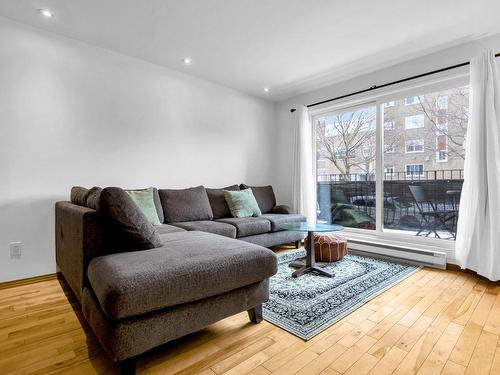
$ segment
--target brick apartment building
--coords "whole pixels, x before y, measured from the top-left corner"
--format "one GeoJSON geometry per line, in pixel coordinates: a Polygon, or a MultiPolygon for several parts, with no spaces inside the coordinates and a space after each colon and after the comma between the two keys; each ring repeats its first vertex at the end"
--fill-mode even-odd
{"type": "MultiPolygon", "coordinates": [[[[468,118],[468,87],[460,87],[383,103],[384,148],[383,161],[385,178],[453,178],[450,171],[454,169],[455,177],[463,168],[465,135],[468,118]]],[[[375,107],[368,108],[340,114],[324,116],[316,120],[317,136],[317,169],[318,179],[352,179],[361,174],[373,174],[375,170],[375,146],[376,130],[375,107]]]]}

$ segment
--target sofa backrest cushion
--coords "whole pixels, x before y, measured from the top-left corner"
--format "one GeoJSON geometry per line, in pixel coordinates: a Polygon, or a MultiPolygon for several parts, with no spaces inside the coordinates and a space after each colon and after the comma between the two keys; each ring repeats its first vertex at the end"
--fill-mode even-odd
{"type": "Polygon", "coordinates": [[[276,205],[276,200],[272,186],[268,185],[269,186],[249,186],[241,183],[240,188],[241,189],[251,188],[256,200],[257,200],[260,209],[263,214],[271,212],[276,205]]]}
{"type": "Polygon", "coordinates": [[[185,189],[159,189],[159,193],[164,214],[164,222],[169,223],[193,221],[210,220],[214,219],[212,211],[205,188],[201,186],[185,189]]]}
{"type": "Polygon", "coordinates": [[[79,186],[75,186],[71,188],[70,199],[71,203],[72,203],[79,206],[87,207],[87,196],[89,192],[90,191],[86,188],[79,186]]]}
{"type": "Polygon", "coordinates": [[[213,219],[227,218],[231,217],[231,213],[227,203],[225,199],[223,190],[232,191],[238,191],[240,186],[236,184],[227,187],[218,189],[216,188],[207,188],[206,190],[209,201],[213,214],[213,219]]]}
{"type": "Polygon", "coordinates": [[[103,215],[107,228],[107,244],[113,252],[132,251],[148,249],[163,246],[160,237],[154,226],[150,222],[141,210],[127,193],[123,189],[116,187],[108,187],[103,189],[100,195],[100,210],[103,215]]]}
{"type": "Polygon", "coordinates": [[[102,188],[95,186],[89,190],[86,200],[86,205],[87,207],[95,210],[98,211],[100,210],[100,197],[102,190],[102,188]]]}

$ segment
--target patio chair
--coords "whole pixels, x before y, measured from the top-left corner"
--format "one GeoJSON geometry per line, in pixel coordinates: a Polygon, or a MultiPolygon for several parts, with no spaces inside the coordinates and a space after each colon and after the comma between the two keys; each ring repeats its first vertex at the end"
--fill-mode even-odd
{"type": "Polygon", "coordinates": [[[422,186],[414,185],[408,186],[416,206],[421,216],[420,227],[417,236],[421,235],[424,231],[428,233],[424,235],[427,237],[433,232],[437,238],[442,238],[438,233],[439,229],[444,230],[450,233],[453,239],[456,239],[456,234],[449,226],[450,221],[454,221],[456,219],[457,215],[456,211],[452,210],[439,210],[434,202],[433,202],[428,198],[426,193],[422,186]]]}

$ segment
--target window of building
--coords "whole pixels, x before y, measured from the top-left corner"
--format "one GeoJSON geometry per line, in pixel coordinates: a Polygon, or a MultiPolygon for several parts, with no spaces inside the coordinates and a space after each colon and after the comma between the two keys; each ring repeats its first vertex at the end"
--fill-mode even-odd
{"type": "Polygon", "coordinates": [[[416,140],[411,140],[406,142],[406,146],[405,151],[407,153],[423,153],[424,151],[424,140],[420,139],[416,140]]]}
{"type": "Polygon", "coordinates": [[[411,105],[416,104],[420,102],[420,100],[419,96],[412,96],[410,97],[406,97],[404,100],[405,105],[411,105]]]}
{"type": "Polygon", "coordinates": [[[384,145],[384,152],[387,153],[395,153],[396,149],[396,145],[394,144],[388,144],[384,145]]]}
{"type": "Polygon", "coordinates": [[[406,176],[410,178],[418,177],[422,177],[424,173],[424,168],[423,164],[407,164],[405,167],[406,172],[406,176]]]}
{"type": "Polygon", "coordinates": [[[436,123],[436,127],[441,130],[446,130],[448,121],[448,114],[446,109],[438,109],[436,115],[435,121],[436,123]]]}
{"type": "Polygon", "coordinates": [[[420,128],[424,127],[424,114],[416,114],[418,115],[406,116],[405,119],[405,129],[413,129],[420,128]]]}
{"type": "Polygon", "coordinates": [[[338,150],[336,150],[334,151],[335,159],[338,160],[345,160],[346,158],[346,151],[342,149],[338,150]]]}
{"type": "Polygon", "coordinates": [[[326,160],[321,158],[317,160],[317,162],[316,166],[318,175],[323,175],[325,174],[326,166],[326,160]]]}
{"type": "Polygon", "coordinates": [[[448,107],[448,97],[446,96],[439,96],[436,102],[438,110],[439,109],[447,109],[448,107]]]}
{"type": "Polygon", "coordinates": [[[383,104],[384,108],[387,108],[395,106],[395,101],[389,101],[387,102],[386,102],[383,104]]]}
{"type": "Polygon", "coordinates": [[[387,130],[393,130],[395,127],[395,121],[393,120],[388,120],[384,122],[384,129],[387,130]]]}
{"type": "Polygon", "coordinates": [[[361,156],[362,154],[363,159],[367,160],[374,158],[374,149],[373,147],[369,145],[365,145],[364,147],[363,145],[361,156]]]}
{"type": "Polygon", "coordinates": [[[395,167],[393,166],[388,166],[384,168],[384,174],[387,176],[394,176],[395,174],[395,167]]]}
{"type": "Polygon", "coordinates": [[[436,137],[436,161],[439,162],[448,162],[447,137],[445,134],[440,134],[438,133],[436,137]]]}

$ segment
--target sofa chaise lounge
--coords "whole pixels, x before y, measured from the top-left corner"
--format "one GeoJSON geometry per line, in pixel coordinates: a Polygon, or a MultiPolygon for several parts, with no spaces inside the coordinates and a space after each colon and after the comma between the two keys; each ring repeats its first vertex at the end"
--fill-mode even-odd
{"type": "MultiPolygon", "coordinates": [[[[252,322],[259,323],[262,318],[262,303],[267,301],[269,296],[269,278],[277,272],[277,262],[274,253],[265,247],[302,240],[304,234],[280,230],[280,224],[306,220],[303,216],[294,214],[285,206],[277,206],[272,187],[252,187],[263,216],[239,219],[231,217],[221,189],[207,189],[201,187],[179,190],[166,189],[154,190],[154,202],[161,224],[153,227],[121,188],[72,188],[70,202],[56,202],[56,256],[57,266],[79,301],[84,315],[105,351],[121,367],[122,373],[135,373],[135,357],[159,345],[203,328],[219,320],[246,310],[252,322]]],[[[237,184],[226,189],[240,189],[237,184]]]]}

